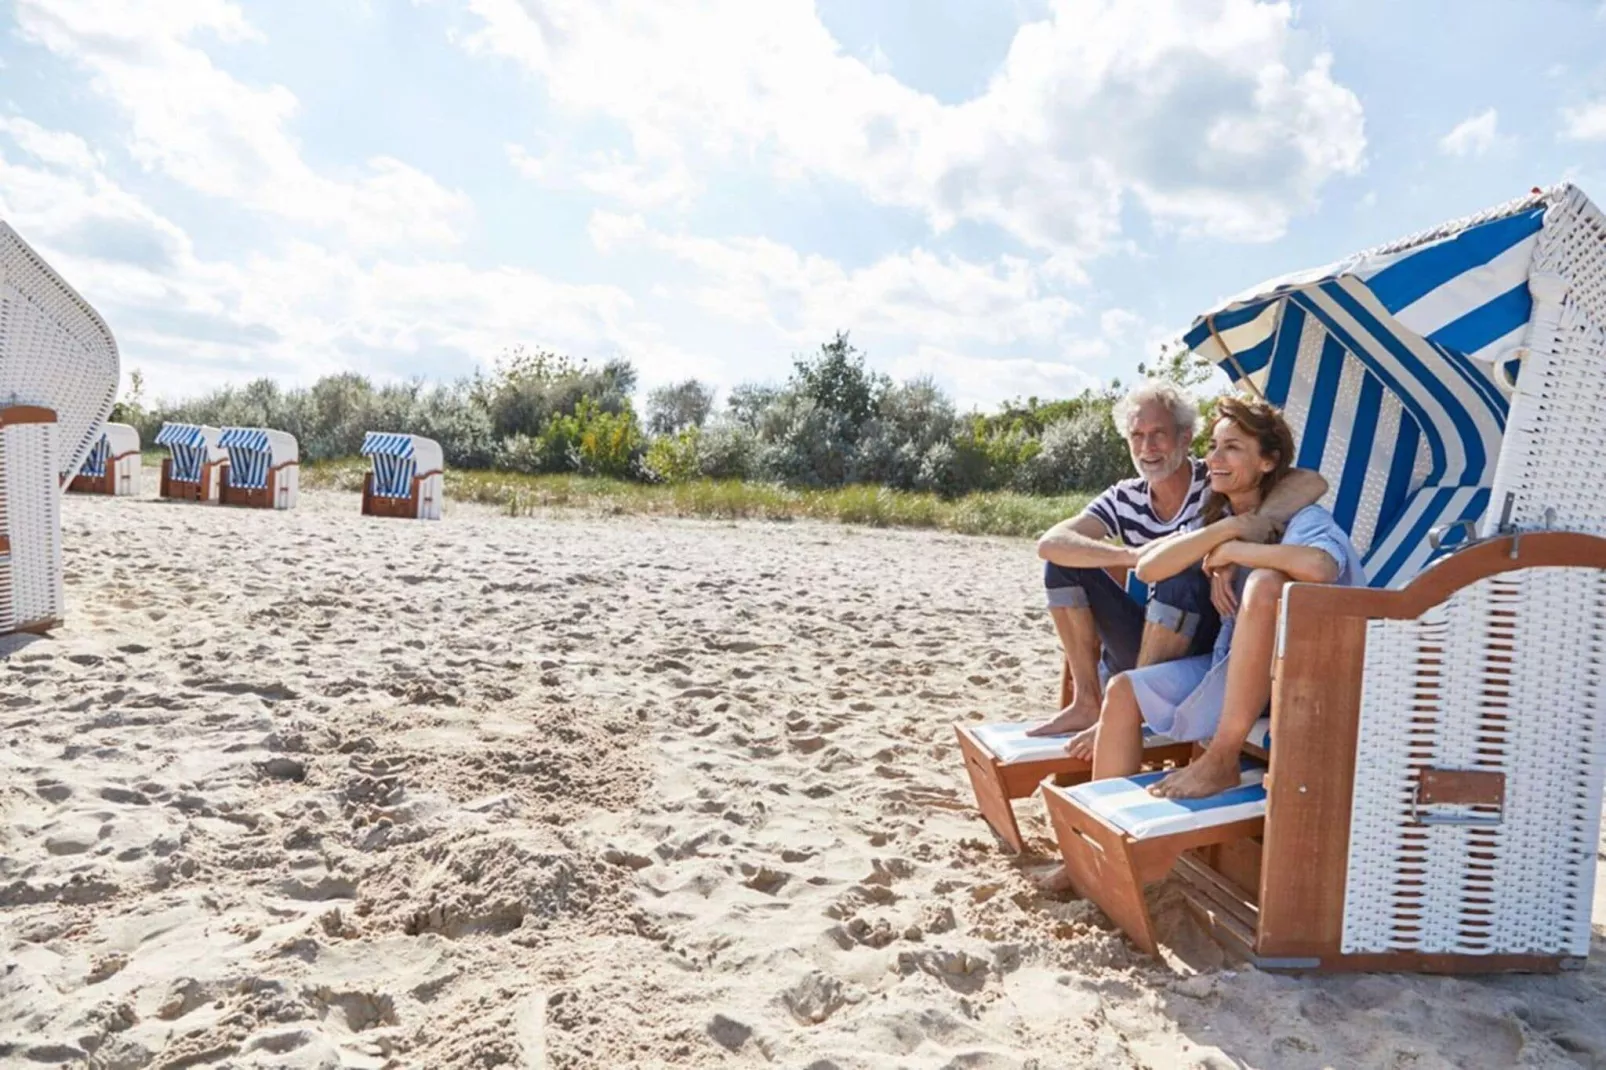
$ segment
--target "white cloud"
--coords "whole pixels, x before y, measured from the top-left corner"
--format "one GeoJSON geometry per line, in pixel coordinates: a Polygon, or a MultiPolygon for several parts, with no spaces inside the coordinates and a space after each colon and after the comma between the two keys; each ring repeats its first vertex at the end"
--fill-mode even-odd
{"type": "Polygon", "coordinates": [[[426,258],[394,260],[362,248],[339,249],[300,239],[226,262],[201,258],[184,230],[118,185],[80,139],[15,118],[0,122],[0,214],[104,315],[118,340],[125,369],[142,367],[155,393],[175,396],[262,374],[302,384],[332,371],[356,370],[386,379],[428,369],[433,379],[467,372],[512,343],[540,344],[587,357],[629,356],[658,379],[708,374],[711,364],[686,352],[640,321],[633,298],[615,286],[564,283],[522,268],[476,269],[462,263],[426,258]]]}
{"type": "Polygon", "coordinates": [[[1562,123],[1561,137],[1567,140],[1588,141],[1606,140],[1606,98],[1574,107],[1564,108],[1561,113],[1562,123]]]}
{"type": "Polygon", "coordinates": [[[664,253],[696,272],[684,282],[694,301],[710,315],[769,326],[795,343],[810,344],[840,328],[952,345],[962,340],[1000,347],[1020,342],[1053,342],[1081,312],[1070,300],[1046,287],[1030,263],[1008,256],[983,264],[918,249],[888,256],[852,271],[828,257],[802,254],[790,247],[765,238],[747,237],[720,240],[651,230],[641,217],[598,212],[589,221],[592,240],[601,252],[648,249],[664,253]]]}
{"type": "Polygon", "coordinates": [[[1486,154],[1496,144],[1498,117],[1496,109],[1491,107],[1462,121],[1439,140],[1440,151],[1448,155],[1460,157],[1478,157],[1486,154]]]}
{"type": "Polygon", "coordinates": [[[1326,181],[1361,169],[1365,142],[1358,98],[1332,79],[1330,56],[1311,52],[1292,26],[1291,6],[1232,0],[1206,5],[1183,0],[1056,0],[1047,19],[1023,25],[985,94],[951,107],[842,52],[807,0],[714,0],[690,7],[645,0],[461,0],[479,22],[462,41],[472,52],[510,57],[543,79],[545,95],[572,119],[604,118],[624,125],[638,166],[703,174],[752,160],[783,179],[815,173],[849,182],[878,203],[920,209],[939,231],[963,219],[996,224],[1033,248],[1071,258],[1099,252],[1115,240],[1124,201],[1134,199],[1164,228],[1249,241],[1279,237],[1292,214],[1310,208],[1326,181]]]}
{"type": "Polygon", "coordinates": [[[16,0],[16,14],[22,36],[77,64],[90,75],[90,85],[129,117],[129,149],[138,162],[198,192],[289,219],[344,233],[350,240],[364,245],[435,246],[456,242],[473,207],[465,194],[447,189],[407,163],[376,156],[355,176],[333,177],[316,172],[304,160],[289,127],[299,102],[284,86],[250,87],[219,68],[192,39],[205,33],[234,44],[262,39],[235,4],[216,0],[16,0]]]}
{"type": "Polygon", "coordinates": [[[1059,398],[1070,397],[1098,384],[1097,380],[1079,367],[1076,361],[1092,359],[1105,354],[1103,344],[1095,341],[1073,347],[1060,358],[990,358],[932,345],[922,345],[906,355],[892,360],[890,372],[899,380],[928,375],[951,392],[962,409],[974,407],[989,408],[1002,400],[1014,398],[1059,398]]]}
{"type": "Polygon", "coordinates": [[[580,159],[559,149],[539,156],[519,144],[507,144],[505,148],[510,162],[520,175],[552,188],[579,188],[631,208],[648,209],[687,203],[699,186],[682,163],[673,162],[655,171],[641,163],[627,160],[619,153],[592,153],[580,159]]]}

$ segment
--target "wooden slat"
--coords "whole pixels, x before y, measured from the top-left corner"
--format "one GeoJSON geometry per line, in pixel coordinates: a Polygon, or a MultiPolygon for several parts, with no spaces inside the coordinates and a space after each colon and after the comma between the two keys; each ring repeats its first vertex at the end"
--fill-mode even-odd
{"type": "Polygon", "coordinates": [[[52,410],[44,407],[23,405],[14,405],[0,409],[0,427],[26,424],[57,423],[57,414],[52,410]]]}
{"type": "Polygon", "coordinates": [[[1500,771],[1430,768],[1424,768],[1419,773],[1416,802],[1422,806],[1442,804],[1504,806],[1507,775],[1500,771]]]}
{"type": "Polygon", "coordinates": [[[1284,636],[1273,695],[1272,738],[1276,743],[1267,780],[1268,798],[1260,888],[1259,955],[1286,958],[1337,955],[1341,940],[1358,723],[1365,656],[1366,622],[1360,619],[1324,616],[1292,600],[1285,610],[1284,636]]]}

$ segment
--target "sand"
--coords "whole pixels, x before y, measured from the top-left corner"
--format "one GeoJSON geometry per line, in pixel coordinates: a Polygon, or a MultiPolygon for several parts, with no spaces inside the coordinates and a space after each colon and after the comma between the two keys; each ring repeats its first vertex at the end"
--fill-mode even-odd
{"type": "Polygon", "coordinates": [[[1036,801],[1020,807],[1038,854],[1019,862],[1001,851],[974,813],[950,726],[955,719],[1024,719],[1047,711],[1057,689],[1054,648],[1027,542],[814,525],[688,522],[562,513],[521,520],[455,504],[442,524],[363,520],[354,495],[310,492],[290,515],[74,496],[64,507],[69,623],[48,639],[4,639],[0,681],[0,1065],[99,1067],[869,1067],[1553,1067],[1606,1065],[1606,962],[1597,951],[1583,972],[1544,979],[1282,978],[1224,964],[1163,888],[1156,902],[1170,944],[1164,961],[1145,960],[1087,904],[1039,898],[1028,884],[1051,848],[1036,801]]]}

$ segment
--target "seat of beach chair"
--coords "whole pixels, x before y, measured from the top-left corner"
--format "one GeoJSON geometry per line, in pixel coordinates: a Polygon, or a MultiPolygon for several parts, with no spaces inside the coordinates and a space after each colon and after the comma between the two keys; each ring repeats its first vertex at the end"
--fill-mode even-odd
{"type": "Polygon", "coordinates": [[[1087,782],[1073,787],[1044,785],[1044,798],[1064,863],[1076,890],[1094,902],[1147,953],[1157,954],[1158,944],[1143,888],[1167,876],[1185,851],[1261,835],[1267,810],[1266,765],[1246,757],[1241,761],[1239,786],[1201,799],[1163,799],[1148,790],[1167,773],[1154,772],[1087,782]]]}
{"type": "MultiPolygon", "coordinates": [[[[999,837],[1016,853],[1024,851],[1024,842],[1013,807],[1013,800],[1031,796],[1045,778],[1052,777],[1063,782],[1081,782],[1091,777],[1091,761],[1067,754],[1068,736],[1032,737],[1025,733],[1040,722],[994,723],[977,725],[954,724],[955,730],[980,813],[999,837]]],[[[1144,764],[1153,768],[1186,761],[1192,752],[1192,744],[1179,743],[1160,735],[1145,733],[1144,764]]]]}

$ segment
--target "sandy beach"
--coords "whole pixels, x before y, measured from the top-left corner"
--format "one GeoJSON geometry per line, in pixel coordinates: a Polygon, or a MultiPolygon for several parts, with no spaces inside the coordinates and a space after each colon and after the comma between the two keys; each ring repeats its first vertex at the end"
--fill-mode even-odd
{"type": "Polygon", "coordinates": [[[71,496],[64,507],[68,624],[50,637],[0,643],[0,1065],[7,1067],[787,1067],[829,1068],[1288,1067],[1606,1067],[1606,956],[1573,975],[1468,980],[1386,976],[1285,978],[1225,964],[1163,887],[1155,897],[1170,944],[1164,962],[1143,958],[1086,903],[1039,898],[1027,878],[1049,865],[1050,840],[1036,800],[1020,806],[1037,855],[1019,861],[1001,851],[974,811],[950,726],[954,720],[1026,719],[1047,713],[1057,691],[1055,648],[1028,542],[804,524],[686,522],[562,513],[523,519],[453,503],[441,524],[362,519],[355,495],[313,491],[289,514],[71,496]]]}

